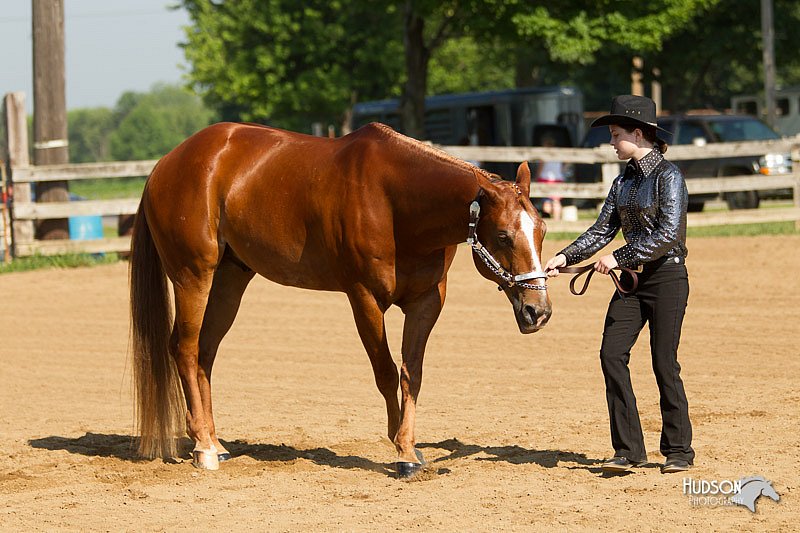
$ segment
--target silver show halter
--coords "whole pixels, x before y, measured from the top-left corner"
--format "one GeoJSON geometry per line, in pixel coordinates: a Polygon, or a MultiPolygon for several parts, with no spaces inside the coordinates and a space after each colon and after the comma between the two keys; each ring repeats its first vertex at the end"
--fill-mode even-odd
{"type": "MultiPolygon", "coordinates": [[[[473,250],[493,273],[505,282],[506,287],[511,287],[516,285],[527,289],[536,290],[547,290],[546,283],[536,284],[526,283],[525,280],[538,279],[547,279],[547,274],[543,271],[533,271],[515,276],[504,268],[479,241],[476,234],[478,221],[480,212],[480,205],[477,198],[470,205],[470,216],[468,236],[466,242],[471,246],[473,250]]],[[[501,284],[497,290],[503,290],[504,288],[501,284]]],[[[536,250],[531,250],[532,254],[536,254],[536,250]]]]}

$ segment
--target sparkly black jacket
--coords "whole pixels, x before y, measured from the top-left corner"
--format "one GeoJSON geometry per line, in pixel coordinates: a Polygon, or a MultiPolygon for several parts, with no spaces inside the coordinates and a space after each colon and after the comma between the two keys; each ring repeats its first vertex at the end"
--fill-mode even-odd
{"type": "Polygon", "coordinates": [[[655,148],[640,160],[630,159],[623,173],[615,179],[596,222],[570,245],[560,252],[566,256],[568,266],[589,258],[612,241],[621,228],[626,244],[612,253],[620,266],[631,268],[664,257],[686,257],[686,218],[688,195],[683,175],[676,165],[664,159],[663,155],[655,148]]]}

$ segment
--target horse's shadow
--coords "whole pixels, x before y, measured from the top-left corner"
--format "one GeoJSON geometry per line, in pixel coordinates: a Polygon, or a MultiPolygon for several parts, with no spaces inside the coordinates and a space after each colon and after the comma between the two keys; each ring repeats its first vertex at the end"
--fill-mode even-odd
{"type": "Polygon", "coordinates": [[[224,446],[229,450],[234,458],[238,456],[247,456],[258,461],[268,462],[272,461],[289,462],[300,459],[306,459],[318,465],[344,469],[358,469],[380,473],[391,476],[396,475],[393,465],[379,463],[363,457],[348,455],[339,455],[335,452],[327,448],[300,449],[284,444],[279,445],[259,443],[249,443],[245,441],[237,440],[235,441],[223,441],[224,446]]]}
{"type": "MultiPolygon", "coordinates": [[[[283,444],[277,445],[237,441],[222,441],[234,458],[240,456],[247,456],[259,461],[289,462],[300,459],[309,460],[316,464],[335,468],[367,470],[394,476],[393,465],[378,463],[365,458],[351,455],[342,456],[331,450],[326,448],[300,449],[283,444]]],[[[28,444],[33,448],[51,450],[63,450],[70,453],[92,457],[109,457],[131,462],[138,462],[142,460],[137,454],[138,438],[124,435],[87,433],[83,436],[75,438],[53,436],[29,440],[28,444]]],[[[184,449],[190,450],[190,440],[183,439],[184,449]]]]}
{"type": "MultiPolygon", "coordinates": [[[[545,468],[557,468],[562,463],[572,463],[573,466],[560,466],[572,469],[584,469],[596,474],[601,474],[600,459],[588,458],[585,454],[559,450],[545,450],[529,449],[515,445],[503,446],[486,446],[464,443],[454,438],[435,443],[420,443],[416,446],[421,449],[441,449],[451,452],[430,462],[431,466],[462,458],[483,455],[474,460],[496,462],[501,461],[516,465],[525,464],[536,464],[545,468]]],[[[301,459],[305,459],[319,465],[343,469],[357,469],[379,473],[389,476],[395,476],[394,465],[375,462],[367,458],[351,455],[340,455],[327,448],[300,449],[284,444],[276,445],[235,440],[223,442],[234,457],[247,456],[258,461],[288,462],[301,459]]],[[[139,438],[124,435],[87,433],[83,436],[74,438],[54,436],[28,440],[28,444],[33,448],[51,450],[61,450],[90,457],[109,457],[131,462],[141,461],[136,452],[139,438]]],[[[445,474],[449,469],[440,469],[445,474]]]]}
{"type": "MultiPolygon", "coordinates": [[[[604,478],[626,476],[634,473],[634,470],[618,473],[604,472],[601,467],[603,460],[595,458],[588,458],[585,454],[560,450],[545,450],[529,449],[515,445],[503,446],[483,446],[463,443],[454,437],[437,443],[417,444],[417,448],[435,448],[449,450],[450,454],[434,460],[435,463],[476,455],[486,455],[490,457],[477,457],[476,460],[495,462],[502,461],[514,464],[536,464],[545,468],[561,468],[585,470],[604,478]],[[561,463],[572,463],[572,465],[560,464],[561,463]]],[[[646,463],[639,468],[658,468],[658,464],[646,463]]]]}
{"type": "Polygon", "coordinates": [[[559,467],[559,463],[572,463],[579,466],[572,466],[566,468],[582,468],[594,473],[601,473],[600,464],[603,462],[599,459],[588,458],[585,454],[560,450],[542,450],[525,448],[517,445],[497,446],[485,446],[463,443],[454,437],[437,443],[421,443],[416,446],[420,448],[431,448],[448,450],[450,454],[434,460],[434,463],[479,455],[486,455],[490,457],[476,457],[477,461],[504,462],[515,464],[536,464],[545,468],[554,468],[559,467]]]}
{"type": "Polygon", "coordinates": [[[53,451],[62,450],[75,454],[91,457],[99,457],[114,458],[132,462],[139,460],[136,451],[138,439],[126,435],[87,433],[83,436],[75,438],[52,436],[29,440],[28,444],[33,448],[53,451]]]}

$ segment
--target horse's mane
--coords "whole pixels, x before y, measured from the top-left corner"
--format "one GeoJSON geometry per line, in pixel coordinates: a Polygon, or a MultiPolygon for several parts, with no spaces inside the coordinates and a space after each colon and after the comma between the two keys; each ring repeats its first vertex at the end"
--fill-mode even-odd
{"type": "Polygon", "coordinates": [[[386,136],[392,141],[405,146],[418,154],[456,165],[462,168],[477,172],[492,181],[497,181],[497,177],[485,170],[475,166],[461,159],[455,157],[430,145],[401,134],[385,124],[374,122],[365,126],[373,129],[386,136]]]}
{"type": "Polygon", "coordinates": [[[741,479],[740,482],[742,487],[752,482],[759,482],[766,483],[771,485],[771,483],[763,477],[761,476],[754,476],[750,477],[746,477],[741,479]]]}

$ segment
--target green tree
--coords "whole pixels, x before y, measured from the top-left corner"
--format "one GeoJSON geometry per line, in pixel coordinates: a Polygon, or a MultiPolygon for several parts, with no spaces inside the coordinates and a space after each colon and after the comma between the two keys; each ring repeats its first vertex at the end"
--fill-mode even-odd
{"type": "MultiPolygon", "coordinates": [[[[225,118],[262,121],[307,132],[311,122],[344,122],[353,102],[400,96],[404,132],[421,137],[425,95],[532,85],[571,84],[583,89],[587,109],[606,109],[611,95],[630,91],[631,58],[644,57],[646,88],[653,77],[652,67],[660,68],[665,107],[674,109],[727,104],[732,93],[757,91],[762,81],[759,2],[722,2],[718,0],[666,0],[656,3],[631,0],[370,0],[293,2],[289,0],[185,0],[180,4],[189,11],[193,24],[187,31],[186,56],[192,66],[190,78],[193,87],[225,118]]],[[[779,83],[800,82],[800,62],[795,51],[800,43],[800,32],[793,31],[800,19],[800,5],[791,0],[775,0],[776,50],[779,83]]]]}
{"type": "Polygon", "coordinates": [[[110,109],[103,107],[88,108],[69,110],[68,115],[69,156],[71,162],[78,163],[110,160],[111,155],[109,145],[109,137],[115,126],[114,115],[110,109]]]}
{"type": "Polygon", "coordinates": [[[216,117],[215,113],[204,106],[198,97],[179,87],[168,85],[157,85],[148,93],[126,93],[120,99],[114,114],[119,122],[109,139],[111,154],[115,160],[140,160],[158,158],[165,154],[189,136],[214,121],[216,117]]]}
{"type": "Polygon", "coordinates": [[[447,40],[432,56],[430,61],[427,94],[441,94],[467,92],[475,92],[507,89],[515,86],[514,71],[514,60],[499,46],[487,47],[485,43],[479,43],[470,35],[447,40]]]}
{"type": "MultiPolygon", "coordinates": [[[[763,90],[763,70],[760,2],[723,2],[705,8],[701,16],[688,21],[681,29],[665,40],[663,47],[644,59],[653,67],[660,68],[663,87],[665,107],[674,110],[702,107],[727,108],[733,95],[744,93],[756,93],[763,90]]],[[[800,23],[800,4],[793,0],[774,0],[775,57],[778,83],[788,85],[800,83],[800,58],[797,53],[800,43],[800,32],[796,31],[800,23]]]]}
{"type": "Polygon", "coordinates": [[[557,3],[540,1],[520,3],[527,8],[512,15],[512,20],[520,36],[541,43],[553,61],[577,65],[593,63],[596,53],[609,44],[619,44],[631,50],[643,51],[660,50],[665,39],[674,34],[708,8],[721,0],[663,0],[657,4],[635,0],[564,0],[557,3]]]}
{"type": "MultiPolygon", "coordinates": [[[[662,85],[664,109],[676,111],[701,107],[728,108],[731,95],[758,92],[763,84],[760,11],[760,2],[723,2],[716,0],[662,1],[657,4],[625,1],[579,2],[569,0],[548,11],[541,6],[513,17],[519,32],[528,45],[519,53],[518,82],[524,84],[570,83],[579,86],[586,95],[586,109],[606,109],[611,95],[630,92],[631,59],[636,55],[644,59],[643,75],[646,88],[656,78],[662,85]],[[542,46],[529,46],[538,41],[542,46]]],[[[800,18],[800,4],[792,0],[774,0],[776,64],[778,83],[800,84],[800,59],[795,52],[800,44],[800,34],[796,31],[800,18]]]]}
{"type": "Polygon", "coordinates": [[[360,1],[310,0],[303,2],[292,0],[243,0],[235,2],[214,2],[210,0],[184,0],[181,4],[188,12],[193,23],[186,31],[185,55],[191,66],[189,77],[192,87],[226,119],[259,121],[301,131],[309,131],[312,122],[341,123],[348,121],[347,111],[355,101],[382,98],[397,93],[397,83],[402,67],[399,21],[394,3],[375,0],[360,1]]]}

